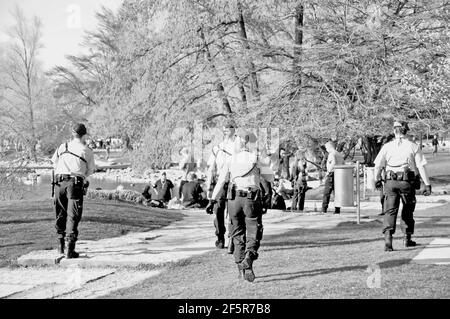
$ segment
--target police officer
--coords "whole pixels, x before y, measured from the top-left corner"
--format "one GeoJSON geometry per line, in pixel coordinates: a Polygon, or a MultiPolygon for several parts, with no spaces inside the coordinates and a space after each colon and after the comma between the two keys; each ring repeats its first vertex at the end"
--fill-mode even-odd
{"type": "Polygon", "coordinates": [[[220,197],[221,190],[226,182],[229,181],[228,199],[229,213],[233,227],[232,233],[231,237],[235,245],[234,256],[241,277],[250,282],[254,282],[255,276],[253,269],[253,261],[258,258],[258,251],[263,233],[262,217],[263,211],[263,205],[261,197],[261,180],[262,178],[260,170],[263,165],[259,160],[257,154],[249,150],[249,143],[256,143],[256,135],[241,129],[236,130],[235,145],[235,150],[229,163],[220,172],[218,181],[213,191],[211,203],[208,205],[207,210],[212,210],[214,205],[220,197]]]}
{"type": "Polygon", "coordinates": [[[416,246],[416,242],[412,241],[411,237],[414,232],[414,226],[415,222],[413,216],[416,202],[415,191],[420,188],[420,176],[426,185],[423,193],[426,197],[431,194],[431,186],[425,166],[427,163],[419,146],[407,139],[406,135],[409,129],[407,122],[401,122],[395,121],[394,128],[395,139],[383,146],[375,160],[375,165],[376,187],[378,188],[382,186],[381,169],[384,168],[386,173],[386,179],[384,185],[384,215],[383,232],[385,235],[385,251],[393,251],[392,240],[392,236],[395,232],[396,226],[396,220],[399,208],[400,200],[403,204],[403,208],[401,214],[401,228],[404,235],[404,246],[409,247],[416,246]]]}
{"type": "MultiPolygon", "coordinates": [[[[212,153],[208,161],[208,167],[206,181],[206,186],[209,191],[208,194],[208,199],[211,199],[211,194],[217,182],[219,173],[223,168],[231,159],[232,154],[234,150],[234,146],[235,124],[230,118],[225,124],[223,128],[224,139],[220,144],[213,147],[212,153]]],[[[215,244],[216,248],[223,249],[225,246],[225,234],[226,230],[225,223],[225,213],[227,205],[227,195],[228,183],[225,183],[219,193],[219,197],[214,207],[213,213],[215,214],[214,224],[215,228],[215,234],[217,237],[215,244]]],[[[230,241],[228,247],[228,251],[232,254],[234,249],[232,241],[230,241]]],[[[229,227],[229,235],[231,232],[231,227],[229,227]]]]}
{"type": "MultiPolygon", "coordinates": [[[[327,171],[324,189],[322,205],[322,212],[324,215],[327,211],[330,200],[331,194],[334,190],[334,169],[336,165],[340,165],[344,163],[344,155],[336,150],[336,144],[334,141],[330,141],[325,144],[326,151],[329,153],[326,164],[327,171]]],[[[334,214],[340,214],[340,207],[335,207],[335,211],[334,214]]]]}
{"type": "Polygon", "coordinates": [[[56,225],[57,233],[59,237],[58,248],[59,253],[64,254],[65,246],[65,238],[67,233],[68,248],[66,258],[78,258],[79,254],[75,250],[75,246],[78,236],[78,225],[82,216],[84,191],[87,184],[86,178],[95,172],[95,164],[92,150],[86,146],[86,139],[87,131],[85,125],[81,124],[76,124],[73,128],[72,134],[73,138],[70,142],[62,144],[53,155],[52,159],[56,176],[55,208],[56,214],[56,225]]]}
{"type": "Polygon", "coordinates": [[[305,156],[305,149],[301,149],[296,152],[295,158],[295,162],[292,168],[291,176],[293,180],[294,186],[294,195],[292,201],[291,210],[297,210],[297,207],[303,213],[306,193],[308,189],[307,180],[307,164],[305,156]]]}

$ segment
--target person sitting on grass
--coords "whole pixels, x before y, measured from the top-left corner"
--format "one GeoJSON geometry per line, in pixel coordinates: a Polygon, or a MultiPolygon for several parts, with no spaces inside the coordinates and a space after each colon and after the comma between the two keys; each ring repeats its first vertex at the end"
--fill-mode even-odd
{"type": "Polygon", "coordinates": [[[151,202],[152,198],[151,185],[146,185],[142,193],[142,197],[143,196],[145,200],[144,203],[145,205],[149,205],[151,202]]]}
{"type": "Polygon", "coordinates": [[[187,177],[188,181],[182,185],[181,193],[182,193],[181,199],[183,207],[188,208],[204,208],[208,205],[208,201],[195,173],[190,172],[187,177]]]}
{"type": "Polygon", "coordinates": [[[167,177],[165,172],[163,172],[159,180],[158,179],[153,187],[153,188],[156,195],[154,197],[152,201],[157,201],[158,207],[165,207],[172,197],[172,193],[173,191],[174,185],[167,177]]]}

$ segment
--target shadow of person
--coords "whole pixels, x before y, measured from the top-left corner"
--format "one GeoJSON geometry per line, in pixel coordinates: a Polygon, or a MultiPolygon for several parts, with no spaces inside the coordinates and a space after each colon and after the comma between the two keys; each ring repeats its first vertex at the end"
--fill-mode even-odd
{"type": "MultiPolygon", "coordinates": [[[[304,277],[311,277],[320,275],[324,275],[334,273],[359,270],[364,271],[368,269],[369,265],[356,265],[354,266],[347,266],[331,268],[314,269],[298,271],[298,272],[281,273],[264,275],[257,277],[257,281],[266,283],[268,282],[287,281],[296,279],[304,277]]],[[[400,267],[403,265],[407,264],[411,261],[410,257],[405,259],[401,259],[384,261],[377,264],[381,269],[400,267]]]]}

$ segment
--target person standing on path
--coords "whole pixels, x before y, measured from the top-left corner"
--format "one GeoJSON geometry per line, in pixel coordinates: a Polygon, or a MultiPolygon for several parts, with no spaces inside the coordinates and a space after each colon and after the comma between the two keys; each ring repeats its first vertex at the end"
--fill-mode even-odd
{"type": "Polygon", "coordinates": [[[255,135],[243,129],[236,130],[235,145],[235,150],[229,163],[225,165],[219,174],[218,181],[214,188],[210,203],[207,208],[207,212],[212,211],[220,196],[221,191],[226,182],[230,182],[228,196],[229,213],[233,227],[231,237],[235,245],[234,254],[234,258],[238,268],[240,278],[244,278],[247,281],[252,282],[256,279],[253,269],[253,263],[258,257],[258,251],[263,234],[263,226],[262,222],[263,208],[263,204],[261,196],[261,169],[264,165],[259,159],[257,153],[250,150],[250,144],[256,143],[257,139],[255,135]]]}
{"type": "Polygon", "coordinates": [[[83,197],[88,183],[86,178],[95,172],[95,164],[93,152],[86,144],[87,131],[84,124],[76,124],[73,128],[72,133],[73,139],[67,143],[61,144],[54,154],[52,160],[56,176],[56,187],[54,203],[56,214],[56,226],[58,237],[58,252],[64,255],[65,249],[65,239],[67,231],[67,237],[68,249],[66,257],[69,259],[74,258],[78,258],[79,254],[75,251],[75,247],[78,236],[78,226],[82,216],[83,206],[83,197]]]}
{"type": "Polygon", "coordinates": [[[407,139],[406,135],[409,130],[407,122],[401,122],[395,121],[394,128],[395,139],[383,146],[375,160],[375,165],[376,187],[382,186],[381,169],[385,167],[386,175],[386,179],[384,185],[384,193],[385,197],[384,206],[384,215],[383,232],[385,236],[385,251],[393,251],[392,236],[395,232],[396,228],[396,223],[400,202],[401,200],[403,204],[401,215],[401,229],[404,234],[404,238],[403,242],[405,247],[412,247],[416,246],[416,242],[412,241],[411,237],[414,232],[414,228],[415,222],[413,216],[416,203],[416,189],[420,189],[420,176],[426,185],[422,195],[429,196],[431,193],[431,186],[425,166],[427,162],[419,146],[407,139]]]}
{"type": "MultiPolygon", "coordinates": [[[[223,131],[224,141],[213,147],[212,152],[208,160],[208,167],[206,179],[206,187],[208,191],[208,199],[211,199],[211,195],[217,182],[219,173],[223,168],[231,159],[232,154],[234,150],[234,145],[235,125],[232,120],[228,120],[223,127],[223,131]]],[[[227,206],[227,195],[228,183],[225,183],[219,193],[219,197],[212,213],[215,215],[214,222],[216,239],[215,246],[219,249],[223,249],[225,246],[225,235],[226,231],[225,222],[225,213],[227,206]]],[[[232,241],[229,240],[228,251],[231,255],[234,249],[232,241]]],[[[231,230],[231,223],[228,226],[228,233],[230,236],[231,230]]]]}
{"type": "MultiPolygon", "coordinates": [[[[329,153],[327,160],[326,165],[327,172],[324,187],[323,199],[322,204],[322,212],[323,214],[327,213],[328,206],[330,201],[331,193],[334,192],[335,187],[334,180],[334,170],[336,165],[340,165],[344,164],[344,155],[336,150],[336,144],[334,141],[330,141],[325,144],[326,151],[329,153]]],[[[340,207],[335,207],[335,210],[334,214],[340,214],[340,207]]]]}
{"type": "Polygon", "coordinates": [[[292,168],[291,176],[294,180],[293,179],[294,187],[294,193],[292,201],[291,210],[299,210],[300,212],[304,212],[304,207],[306,192],[308,188],[307,183],[307,164],[305,156],[306,150],[302,149],[297,151],[295,158],[295,164],[292,168]]]}
{"type": "Polygon", "coordinates": [[[435,134],[432,140],[433,152],[433,156],[436,156],[438,151],[438,144],[439,146],[438,136],[436,135],[435,134]]]}

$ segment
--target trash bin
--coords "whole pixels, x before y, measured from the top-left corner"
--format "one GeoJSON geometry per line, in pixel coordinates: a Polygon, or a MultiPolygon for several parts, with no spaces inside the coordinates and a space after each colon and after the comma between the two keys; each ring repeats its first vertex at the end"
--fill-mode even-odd
{"type": "Polygon", "coordinates": [[[366,190],[375,191],[375,168],[373,167],[366,167],[366,190]]]}
{"type": "Polygon", "coordinates": [[[334,188],[335,198],[334,202],[336,207],[354,207],[354,187],[353,174],[354,166],[350,165],[336,165],[334,169],[334,188]]]}

